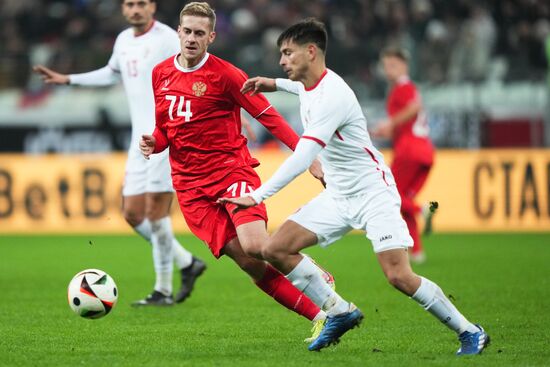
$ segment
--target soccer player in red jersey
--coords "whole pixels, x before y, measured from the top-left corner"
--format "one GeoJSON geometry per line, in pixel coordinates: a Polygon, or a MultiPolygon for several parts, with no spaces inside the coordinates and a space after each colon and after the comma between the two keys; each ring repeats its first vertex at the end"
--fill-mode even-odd
{"type": "MultiPolygon", "coordinates": [[[[290,148],[294,150],[299,138],[263,95],[246,96],[239,91],[247,77],[245,73],[230,63],[207,52],[207,48],[215,39],[215,12],[206,2],[191,2],[181,10],[178,31],[181,43],[181,53],[158,64],[153,71],[152,80],[156,106],[156,127],[152,135],[143,135],[140,145],[143,154],[147,157],[154,153],[160,153],[169,147],[173,184],[176,191],[181,210],[191,231],[207,244],[215,257],[226,255],[233,259],[256,283],[263,291],[288,308],[313,321],[315,326],[322,325],[326,315],[276,269],[261,260],[261,250],[268,237],[266,229],[267,215],[264,205],[236,212],[234,204],[217,204],[217,200],[222,197],[238,197],[250,192],[261,185],[260,179],[253,168],[260,164],[248,151],[246,138],[242,136],[240,112],[243,108],[290,148]]],[[[320,177],[319,171],[311,170],[315,177],[320,177]]]]}
{"type": "Polygon", "coordinates": [[[91,87],[106,86],[122,82],[128,101],[132,130],[122,190],[122,212],[124,217],[134,230],[152,245],[153,264],[156,276],[153,292],[132,304],[135,306],[170,306],[183,301],[190,296],[196,281],[206,268],[206,264],[183,248],[174,235],[169,214],[174,192],[172,184],[167,152],[160,154],[149,160],[144,159],[138,147],[138,143],[143,133],[151,130],[154,123],[154,102],[151,87],[151,76],[154,66],[179,50],[179,39],[177,33],[170,27],[154,19],[157,6],[156,0],[120,0],[122,13],[130,26],[117,35],[112,54],[106,66],[90,72],[68,75],[59,73],[39,64],[33,68],[35,72],[39,73],[47,84],[66,85],[77,85],[91,87]],[[172,296],[173,260],[180,272],[182,287],[173,298],[172,296]]]}
{"type": "MultiPolygon", "coordinates": [[[[429,137],[429,130],[426,117],[423,111],[421,98],[416,87],[408,75],[408,55],[404,50],[391,47],[384,50],[381,57],[385,75],[391,86],[386,106],[389,117],[377,125],[376,129],[372,132],[373,136],[392,139],[394,155],[391,166],[402,201],[401,211],[414,243],[411,255],[411,260],[417,262],[425,261],[425,257],[418,229],[416,217],[423,209],[414,201],[417,194],[425,183],[434,161],[434,148],[429,137]]],[[[431,212],[427,207],[425,211],[427,220],[431,220],[431,212]]]]}

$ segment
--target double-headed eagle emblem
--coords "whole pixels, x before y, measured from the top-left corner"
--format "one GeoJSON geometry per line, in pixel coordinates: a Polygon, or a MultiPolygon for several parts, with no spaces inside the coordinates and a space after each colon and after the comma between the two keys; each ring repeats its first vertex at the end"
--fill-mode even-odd
{"type": "Polygon", "coordinates": [[[207,89],[207,87],[205,83],[203,82],[195,82],[192,87],[193,93],[194,91],[195,96],[200,97],[204,95],[207,89]]]}

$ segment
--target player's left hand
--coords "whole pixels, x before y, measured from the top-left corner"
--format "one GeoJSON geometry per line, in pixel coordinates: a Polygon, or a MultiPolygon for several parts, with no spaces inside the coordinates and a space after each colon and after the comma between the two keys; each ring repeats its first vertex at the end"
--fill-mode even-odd
{"type": "Polygon", "coordinates": [[[277,89],[275,79],[256,76],[258,77],[250,78],[244,82],[241,88],[240,93],[245,94],[250,93],[251,97],[261,92],[275,92],[277,89]]]}
{"type": "Polygon", "coordinates": [[[156,138],[152,135],[143,134],[141,139],[139,143],[139,147],[141,152],[145,158],[146,160],[150,159],[150,155],[153,154],[154,149],[156,142],[156,138]]]}
{"type": "Polygon", "coordinates": [[[393,125],[392,125],[390,120],[387,119],[379,121],[374,130],[371,131],[372,136],[376,138],[387,139],[391,139],[393,135],[393,125]]]}
{"type": "Polygon", "coordinates": [[[324,180],[324,173],[322,168],[322,164],[320,163],[319,159],[316,158],[313,162],[309,168],[309,172],[310,172],[312,176],[319,180],[323,185],[326,189],[326,184],[324,180]]]}
{"type": "Polygon", "coordinates": [[[244,197],[230,198],[225,197],[219,198],[216,202],[219,204],[231,203],[237,206],[238,207],[233,210],[234,213],[240,210],[241,210],[258,205],[252,197],[248,196],[242,196],[244,197]]]}

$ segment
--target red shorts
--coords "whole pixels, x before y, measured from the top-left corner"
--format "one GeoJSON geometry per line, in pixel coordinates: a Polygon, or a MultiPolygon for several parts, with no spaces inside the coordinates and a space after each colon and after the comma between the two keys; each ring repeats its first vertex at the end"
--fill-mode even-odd
{"type": "Polygon", "coordinates": [[[395,153],[391,168],[402,202],[401,208],[402,213],[407,213],[413,216],[419,213],[421,209],[415,202],[415,197],[422,188],[426,181],[432,166],[433,165],[411,160],[408,156],[403,154],[395,153]]]}
{"type": "Polygon", "coordinates": [[[223,248],[228,242],[237,237],[236,228],[240,225],[259,220],[267,221],[267,213],[264,203],[253,207],[233,213],[234,204],[216,204],[217,199],[221,197],[239,197],[251,192],[261,185],[261,180],[252,167],[246,166],[234,170],[217,182],[204,186],[194,188],[187,190],[177,191],[177,196],[180,207],[187,224],[192,232],[200,239],[206,243],[215,257],[217,258],[223,255],[223,248]]]}
{"type": "Polygon", "coordinates": [[[394,142],[394,160],[405,160],[408,162],[414,162],[420,165],[431,166],[434,161],[434,147],[430,140],[426,138],[409,135],[404,135],[394,142]]]}

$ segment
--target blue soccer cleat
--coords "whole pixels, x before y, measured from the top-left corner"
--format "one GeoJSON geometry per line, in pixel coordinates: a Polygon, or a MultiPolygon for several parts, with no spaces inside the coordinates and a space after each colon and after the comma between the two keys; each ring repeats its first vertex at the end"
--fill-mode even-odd
{"type": "Polygon", "coordinates": [[[333,344],[337,344],[341,336],[348,331],[360,325],[364,317],[360,310],[356,308],[353,304],[350,304],[350,311],[334,316],[329,316],[319,336],[309,345],[308,350],[313,351],[318,351],[333,344]]]}
{"type": "Polygon", "coordinates": [[[459,335],[459,341],[461,342],[461,346],[456,354],[459,355],[473,355],[482,353],[483,349],[487,347],[490,341],[490,337],[481,326],[476,324],[475,326],[480,330],[474,333],[466,331],[459,335]]]}

